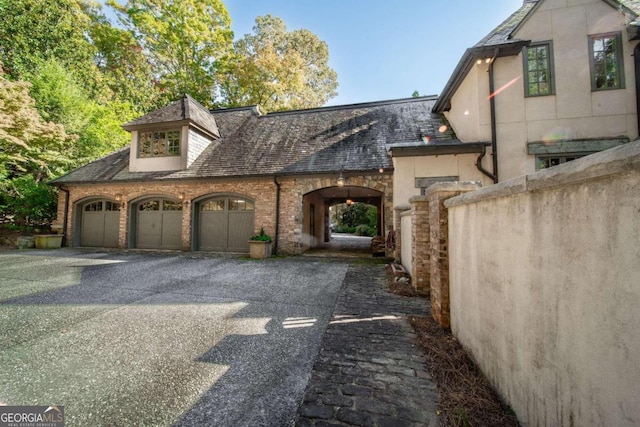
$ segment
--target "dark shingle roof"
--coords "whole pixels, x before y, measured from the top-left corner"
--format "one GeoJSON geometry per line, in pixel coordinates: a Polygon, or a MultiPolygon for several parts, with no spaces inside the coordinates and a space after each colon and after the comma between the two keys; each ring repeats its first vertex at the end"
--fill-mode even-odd
{"type": "Polygon", "coordinates": [[[123,125],[123,128],[127,130],[133,130],[143,126],[164,123],[169,123],[189,121],[197,126],[202,130],[215,137],[219,136],[218,128],[214,118],[207,109],[190,96],[185,94],[181,99],[161,108],[129,122],[123,125]]]}
{"type": "Polygon", "coordinates": [[[221,138],[208,146],[189,168],[179,171],[149,173],[145,172],[128,172],[128,161],[121,161],[129,155],[128,147],[76,170],[56,180],[57,184],[70,183],[139,180],[186,179],[243,176],[261,176],[279,174],[303,174],[358,171],[372,171],[381,168],[392,169],[393,165],[384,144],[420,142],[423,135],[429,135],[432,141],[456,139],[443,115],[431,113],[436,97],[415,98],[275,113],[260,115],[255,107],[212,111],[212,115],[219,127],[221,138]]]}
{"type": "MultiPolygon", "coordinates": [[[[470,70],[476,60],[486,57],[516,55],[523,46],[527,45],[530,41],[512,37],[530,15],[543,0],[524,0],[521,7],[472,47],[466,50],[449,80],[445,86],[440,97],[434,107],[434,112],[441,113],[451,108],[451,99],[454,94],[470,70]]],[[[640,0],[602,0],[626,13],[629,22],[628,26],[630,37],[640,38],[640,0]]]]}

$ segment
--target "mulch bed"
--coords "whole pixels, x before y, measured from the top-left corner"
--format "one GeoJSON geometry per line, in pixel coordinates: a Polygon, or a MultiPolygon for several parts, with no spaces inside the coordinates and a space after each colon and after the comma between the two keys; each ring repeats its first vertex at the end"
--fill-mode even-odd
{"type": "MultiPolygon", "coordinates": [[[[445,427],[454,426],[519,426],[517,418],[511,409],[503,403],[484,375],[475,364],[467,352],[448,329],[443,329],[431,317],[409,316],[409,322],[418,336],[418,341],[427,357],[427,369],[437,385],[440,396],[439,409],[441,413],[441,425],[445,427]]],[[[387,280],[390,293],[406,296],[417,296],[410,284],[397,283],[388,267],[387,280]]]]}

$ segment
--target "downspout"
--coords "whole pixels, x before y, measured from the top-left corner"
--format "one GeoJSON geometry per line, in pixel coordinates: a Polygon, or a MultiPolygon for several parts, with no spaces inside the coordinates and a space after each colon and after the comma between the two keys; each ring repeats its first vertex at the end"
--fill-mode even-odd
{"type": "Polygon", "coordinates": [[[61,186],[58,190],[66,192],[65,193],[65,205],[63,221],[63,228],[62,247],[66,247],[67,239],[67,232],[68,218],[69,208],[70,192],[61,186]]]}
{"type": "Polygon", "coordinates": [[[277,176],[274,174],[273,181],[276,186],[276,210],[275,231],[275,235],[274,242],[273,253],[277,255],[278,253],[279,228],[280,203],[281,188],[281,184],[277,180],[277,176]]]}
{"type": "Polygon", "coordinates": [[[636,95],[636,102],[637,110],[636,114],[637,118],[638,130],[640,133],[640,43],[635,45],[634,52],[634,59],[635,73],[636,95]]]}
{"type": "MultiPolygon", "coordinates": [[[[494,62],[500,50],[496,48],[489,64],[489,89],[490,93],[489,98],[490,102],[491,128],[491,141],[492,153],[493,175],[494,184],[498,182],[498,164],[497,141],[496,109],[495,102],[494,62]]],[[[482,156],[484,156],[484,152],[482,156]]]]}
{"type": "Polygon", "coordinates": [[[493,180],[494,183],[497,183],[497,178],[490,172],[485,169],[482,165],[482,160],[486,154],[486,146],[482,145],[482,151],[480,155],[477,159],[476,161],[476,165],[479,171],[493,180]]]}

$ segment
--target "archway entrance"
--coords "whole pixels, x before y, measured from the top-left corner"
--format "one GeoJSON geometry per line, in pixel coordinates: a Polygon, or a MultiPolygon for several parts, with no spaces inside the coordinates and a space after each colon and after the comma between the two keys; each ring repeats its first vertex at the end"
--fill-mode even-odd
{"type": "Polygon", "coordinates": [[[375,228],[379,236],[383,231],[383,193],[370,188],[355,186],[334,186],[313,191],[304,195],[303,200],[303,237],[302,242],[304,251],[309,254],[320,255],[324,253],[330,253],[339,256],[357,255],[362,256],[371,254],[371,237],[363,236],[355,236],[350,233],[337,233],[335,217],[332,221],[332,207],[360,204],[375,207],[375,228]]]}

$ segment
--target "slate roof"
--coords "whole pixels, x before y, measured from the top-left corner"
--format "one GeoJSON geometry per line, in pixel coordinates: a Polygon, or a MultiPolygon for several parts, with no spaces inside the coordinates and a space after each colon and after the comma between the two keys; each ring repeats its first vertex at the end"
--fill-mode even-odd
{"type": "Polygon", "coordinates": [[[130,131],[136,129],[159,123],[171,123],[188,121],[214,137],[219,137],[219,131],[216,122],[214,118],[207,109],[189,95],[185,94],[181,99],[161,108],[129,122],[123,125],[123,128],[130,131]]]}
{"type": "Polygon", "coordinates": [[[125,148],[89,164],[55,180],[56,184],[74,183],[233,177],[375,171],[381,168],[390,169],[394,168],[385,144],[406,143],[421,144],[423,135],[428,135],[431,140],[459,143],[443,115],[431,113],[436,98],[432,96],[274,113],[261,116],[255,107],[220,110],[214,110],[211,114],[218,126],[221,137],[206,148],[190,167],[183,171],[160,172],[128,172],[129,147],[125,148]]]}
{"type": "MultiPolygon", "coordinates": [[[[470,70],[476,60],[497,55],[498,57],[518,54],[523,46],[527,45],[531,41],[514,38],[515,33],[528,17],[544,0],[523,0],[522,6],[473,46],[466,50],[449,80],[445,86],[440,97],[434,107],[434,112],[441,113],[451,108],[451,98],[470,70]]],[[[631,38],[640,38],[640,0],[602,0],[612,6],[619,9],[627,15],[629,33],[631,38]]]]}

